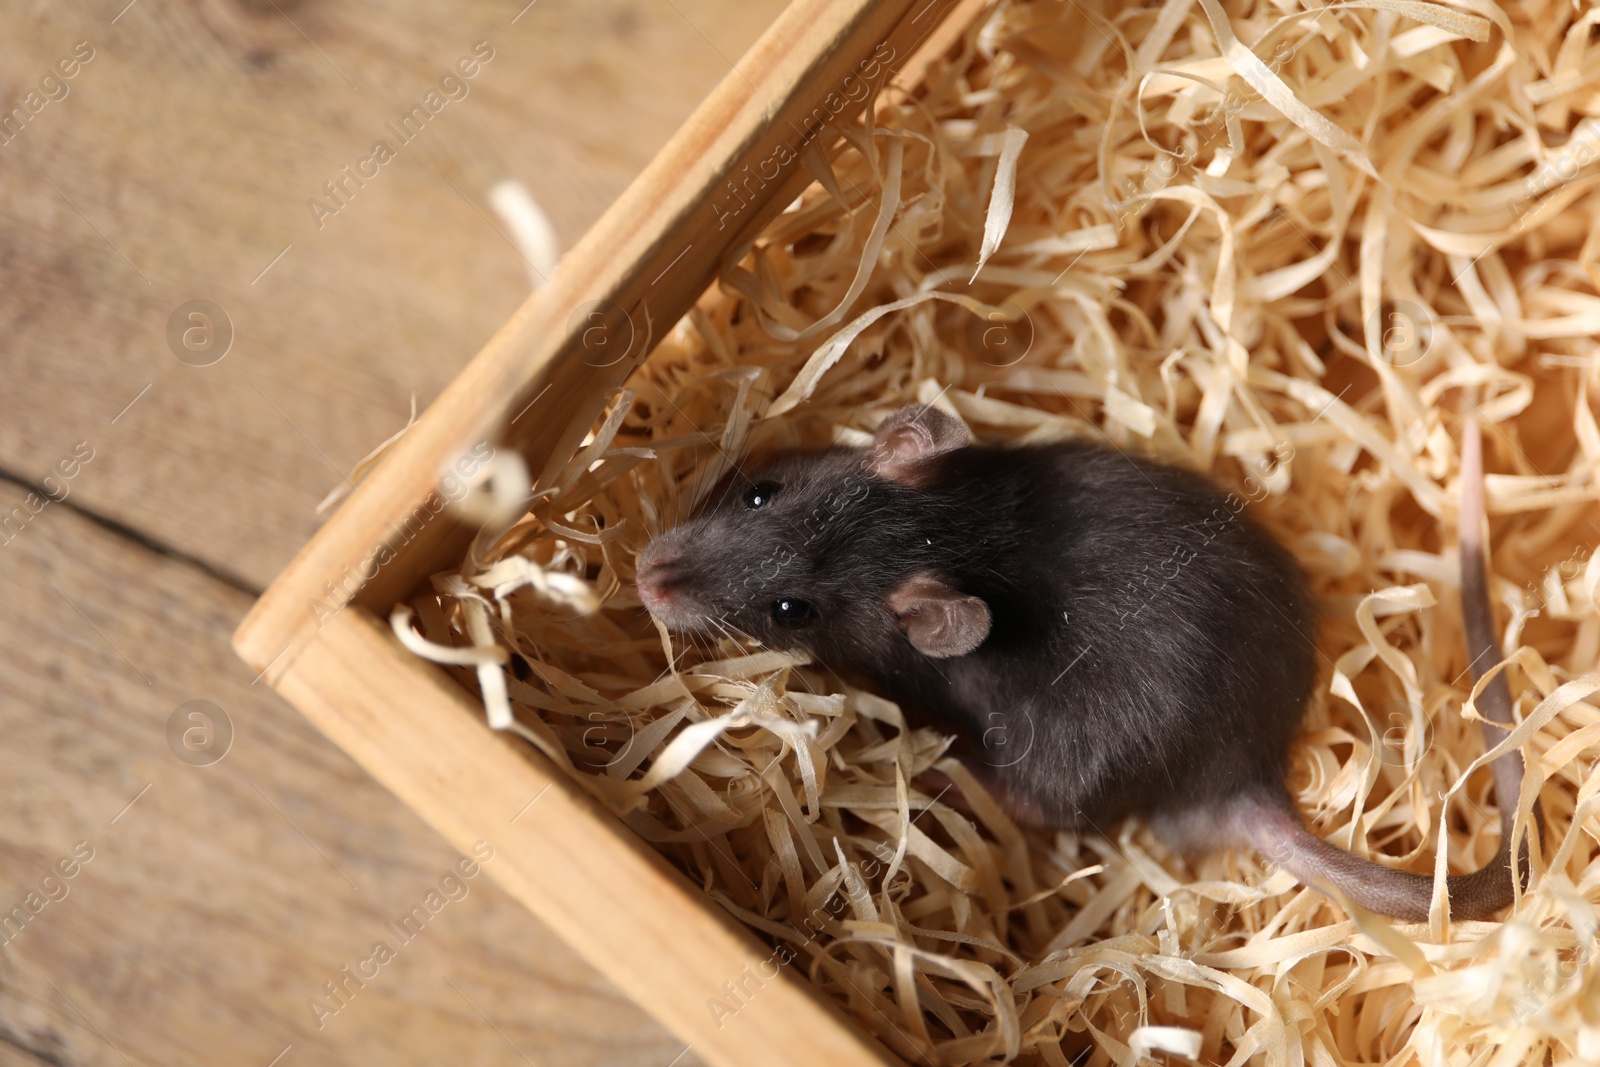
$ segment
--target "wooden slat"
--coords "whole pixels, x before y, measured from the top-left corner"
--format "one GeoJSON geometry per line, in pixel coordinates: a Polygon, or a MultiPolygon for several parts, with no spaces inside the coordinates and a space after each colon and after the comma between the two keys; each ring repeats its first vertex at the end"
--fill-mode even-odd
{"type": "MultiPolygon", "coordinates": [[[[290,1044],[278,1067],[522,1064],[514,1045],[541,1067],[667,1067],[684,1047],[483,873],[404,947],[386,926],[425,898],[459,854],[246,669],[226,644],[249,599],[197,570],[103,529],[53,503],[0,550],[0,843],[0,914],[20,905],[75,842],[89,841],[95,857],[0,950],[0,1062],[105,1067],[212,1064],[265,1067],[290,1044]],[[236,729],[231,751],[212,767],[182,764],[167,747],[166,724],[178,705],[200,697],[223,707],[236,729]],[[398,948],[396,956],[320,1029],[306,1002],[383,938],[398,948]]],[[[0,480],[0,510],[23,498],[16,486],[0,480]]],[[[676,1067],[700,1063],[692,1051],[676,1067]]]]}
{"type": "Polygon", "coordinates": [[[480,712],[456,683],[403,649],[384,625],[358,606],[335,616],[277,683],[286,697],[459,849],[487,839],[497,851],[488,873],[693,1048],[705,1062],[723,1067],[886,1067],[900,1062],[823,1002],[803,978],[773,963],[773,953],[724,913],[541,755],[487,732],[480,712]],[[750,991],[733,1016],[713,1012],[713,999],[728,1003],[730,981],[750,991]]]}
{"type": "MultiPolygon", "coordinates": [[[[330,582],[361,571],[379,543],[393,539],[389,525],[421,504],[447,465],[481,440],[499,440],[502,428],[540,470],[548,456],[565,454],[591,425],[607,395],[647,350],[648,329],[659,333],[678,319],[709,284],[728,250],[723,244],[735,224],[751,229],[778,212],[805,179],[797,157],[763,188],[741,185],[753,199],[734,215],[727,181],[780,156],[779,146],[801,147],[805,118],[818,106],[835,107],[842,122],[860,108],[838,94],[854,86],[862,56],[883,56],[878,78],[886,78],[891,62],[904,62],[954,5],[954,0],[796,0],[605,216],[568,255],[554,280],[525,303],[267,592],[236,635],[236,647],[248,663],[283,670],[316,634],[316,619],[306,606],[330,582]],[[580,312],[595,302],[610,324],[609,338],[637,336],[622,358],[592,344],[598,334],[580,312]]],[[[471,533],[445,515],[433,520],[364,586],[361,602],[386,608],[419,579],[459,555],[471,533]]]]}

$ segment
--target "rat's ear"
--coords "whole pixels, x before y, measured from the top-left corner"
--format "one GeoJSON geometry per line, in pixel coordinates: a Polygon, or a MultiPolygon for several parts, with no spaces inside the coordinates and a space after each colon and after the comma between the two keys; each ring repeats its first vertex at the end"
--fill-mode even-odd
{"type": "Polygon", "coordinates": [[[907,579],[888,595],[886,602],[898,625],[914,647],[931,658],[946,658],[966,654],[979,647],[989,633],[992,620],[987,605],[980,598],[963,594],[931,576],[917,575],[907,579]]]}
{"type": "Polygon", "coordinates": [[[925,458],[963,447],[968,443],[968,430],[959,420],[932,406],[918,404],[903,407],[886,418],[876,431],[874,444],[868,462],[869,469],[878,476],[887,480],[904,482],[911,479],[916,465],[925,458]]]}

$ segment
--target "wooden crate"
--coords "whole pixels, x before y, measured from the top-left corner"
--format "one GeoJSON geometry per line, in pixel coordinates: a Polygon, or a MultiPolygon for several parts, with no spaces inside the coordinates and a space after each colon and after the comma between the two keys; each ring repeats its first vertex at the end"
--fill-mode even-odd
{"type": "Polygon", "coordinates": [[[238,655],[355,759],[463,852],[482,839],[498,849],[490,875],[708,1062],[719,1065],[880,1065],[900,1062],[819,996],[802,975],[770,965],[770,951],[541,755],[488,730],[479,703],[439,669],[402,649],[385,620],[390,606],[461,556],[474,532],[444,513],[403,526],[426,502],[443,473],[480,441],[519,450],[541,481],[572,453],[614,389],[709,286],[721,267],[812,180],[802,161],[780,148],[823,120],[851,122],[862,108],[854,77],[912,88],[982,8],[982,0],[795,0],[611,209],[567,256],[553,281],[524,304],[269,588],[233,636],[238,655]],[[734,1017],[718,1019],[708,1007],[729,981],[760,989],[734,1017]],[[359,592],[343,604],[352,576],[361,580],[359,592]],[[378,565],[380,546],[394,554],[378,565]]]}

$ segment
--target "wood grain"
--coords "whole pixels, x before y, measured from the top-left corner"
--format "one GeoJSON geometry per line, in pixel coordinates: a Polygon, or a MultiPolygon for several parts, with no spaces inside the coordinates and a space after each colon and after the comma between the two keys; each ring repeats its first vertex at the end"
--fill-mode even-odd
{"type": "Polygon", "coordinates": [[[317,527],[313,507],[365,452],[404,423],[412,393],[425,406],[518,306],[527,292],[526,269],[482,201],[493,180],[517,177],[545,204],[567,245],[579,238],[782,6],[782,0],[467,0],[447,4],[272,0],[81,1],[0,11],[0,108],[19,106],[77,41],[88,41],[95,56],[0,149],[0,333],[0,469],[35,483],[79,439],[98,450],[73,487],[81,503],[219,569],[247,587],[262,588],[317,527]],[[232,350],[214,366],[188,366],[167,349],[167,319],[183,302],[201,297],[222,306],[234,326],[232,350]],[[481,40],[495,51],[458,101],[449,100],[408,145],[387,131],[481,40]],[[396,152],[320,229],[306,204],[382,139],[396,152]]]}
{"type": "MultiPolygon", "coordinates": [[[[352,1064],[609,1065],[665,1067],[685,1048],[594,972],[482,871],[406,945],[386,927],[434,889],[459,855],[236,661],[225,640],[249,599],[185,564],[134,545],[53,503],[0,551],[0,583],[8,602],[0,623],[0,912],[22,905],[53,864],[83,840],[95,850],[60,900],[48,903],[0,948],[0,1063],[92,1065],[266,1065],[291,1044],[279,1067],[352,1064]],[[228,713],[236,733],[223,760],[202,768],[180,762],[168,747],[166,727],[176,708],[190,699],[209,699],[228,713]],[[319,1028],[307,1001],[384,938],[396,947],[395,958],[319,1028]]],[[[22,495],[11,483],[0,483],[0,508],[10,509],[22,495]]]]}

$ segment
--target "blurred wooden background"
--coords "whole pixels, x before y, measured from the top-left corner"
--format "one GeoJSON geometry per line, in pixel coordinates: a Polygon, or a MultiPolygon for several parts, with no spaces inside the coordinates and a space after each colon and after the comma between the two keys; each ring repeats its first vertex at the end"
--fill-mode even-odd
{"type": "Polygon", "coordinates": [[[596,218],[775,15],[782,0],[457,0],[444,4],[358,0],[68,0],[6,7],[0,26],[0,520],[0,799],[0,920],[20,907],[26,923],[0,927],[0,1065],[610,1064],[685,1067],[697,1060],[482,876],[330,1016],[307,1004],[390,936],[384,927],[435,888],[456,854],[233,659],[227,637],[251,601],[316,527],[315,505],[370,448],[405,424],[412,395],[425,406],[524,298],[527,271],[486,202],[487,188],[505,176],[523,181],[549,212],[566,247],[596,218]],[[180,705],[201,698],[224,709],[235,735],[225,758],[193,767],[172,754],[166,731],[180,705]],[[168,342],[169,317],[193,299],[222,308],[233,342],[217,362],[178,359],[168,342]],[[474,48],[490,55],[406,144],[389,130],[474,48]],[[382,139],[395,155],[360,185],[344,180],[382,139]],[[94,854],[69,881],[44,879],[82,841],[94,854]],[[344,186],[335,215],[309,208],[331,180],[344,186]]]}

